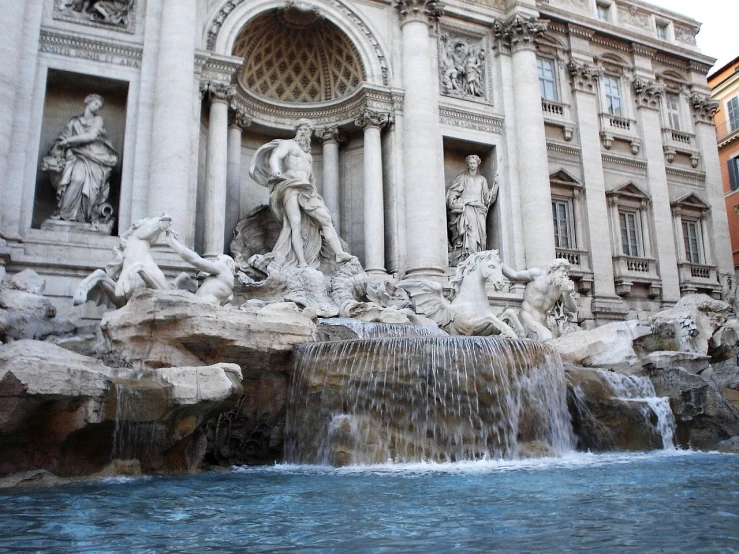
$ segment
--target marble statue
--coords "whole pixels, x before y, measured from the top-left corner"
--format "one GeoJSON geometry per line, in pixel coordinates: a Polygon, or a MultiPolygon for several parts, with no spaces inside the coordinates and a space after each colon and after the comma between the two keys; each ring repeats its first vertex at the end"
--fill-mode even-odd
{"type": "Polygon", "coordinates": [[[268,187],[270,194],[270,206],[277,219],[282,222],[282,229],[273,251],[284,256],[286,266],[309,267],[317,268],[323,260],[333,259],[337,262],[351,261],[352,256],[343,249],[329,213],[322,198],[317,192],[312,168],[311,143],[312,123],[309,119],[301,119],[295,124],[296,138],[286,140],[276,139],[258,149],[252,160],[250,175],[260,185],[268,187]]]}
{"type": "Polygon", "coordinates": [[[570,262],[563,258],[557,258],[550,265],[547,271],[537,268],[518,271],[512,269],[505,265],[502,266],[502,274],[512,281],[526,282],[522,303],[519,313],[519,318],[529,338],[543,341],[553,338],[553,332],[547,326],[547,313],[561,300],[566,311],[571,312],[577,312],[574,283],[569,279],[570,262]]]}
{"type": "Polygon", "coordinates": [[[406,279],[396,285],[408,292],[415,312],[431,319],[448,332],[455,335],[487,336],[497,334],[505,338],[523,338],[524,330],[514,310],[508,309],[498,316],[490,308],[485,287],[489,280],[495,290],[502,290],[504,283],[503,265],[496,250],[488,250],[475,253],[458,265],[456,276],[450,283],[453,290],[453,297],[450,303],[443,295],[442,286],[438,283],[422,279],[406,279]]]}
{"type": "Polygon", "coordinates": [[[119,156],[113,147],[105,129],[103,118],[97,114],[103,105],[103,98],[96,94],[90,94],[85,99],[85,109],[83,114],[73,117],[51,147],[49,155],[42,160],[42,169],[49,172],[57,197],[57,208],[50,219],[88,223],[96,226],[110,224],[113,209],[107,202],[110,190],[109,178],[112,170],[119,161],[119,156]]]}
{"type": "Polygon", "coordinates": [[[482,160],[476,155],[471,155],[466,158],[467,170],[457,176],[446,194],[446,200],[448,212],[448,225],[450,241],[450,265],[455,266],[472,254],[486,249],[487,238],[486,219],[489,207],[497,200],[498,188],[497,177],[492,185],[488,185],[488,180],[477,172],[482,160]]]}
{"type": "Polygon", "coordinates": [[[165,239],[169,246],[185,261],[199,270],[208,274],[204,281],[197,289],[195,295],[208,303],[219,306],[229,303],[233,298],[235,266],[234,260],[230,256],[223,254],[218,256],[213,260],[204,259],[195,252],[179,242],[176,233],[170,229],[166,229],[165,239]]]}
{"type": "Polygon", "coordinates": [[[151,252],[151,248],[163,232],[167,231],[171,223],[171,219],[166,213],[159,216],[137,220],[126,232],[121,235],[119,247],[114,249],[115,257],[104,269],[98,269],[88,276],[78,285],[73,298],[75,306],[92,299],[98,304],[108,301],[118,308],[125,305],[137,288],[148,288],[166,290],[170,288],[165,276],[154,260],[151,252]]]}
{"type": "Polygon", "coordinates": [[[465,40],[458,38],[451,39],[448,35],[442,38],[441,42],[442,48],[441,77],[442,89],[445,94],[479,97],[484,97],[483,76],[483,67],[484,55],[482,49],[474,47],[465,40]]]}

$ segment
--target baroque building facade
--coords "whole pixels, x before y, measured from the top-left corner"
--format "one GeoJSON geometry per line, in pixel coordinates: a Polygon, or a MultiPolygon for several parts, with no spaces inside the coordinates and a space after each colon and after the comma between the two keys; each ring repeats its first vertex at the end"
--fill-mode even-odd
{"type": "MultiPolygon", "coordinates": [[[[446,283],[451,275],[446,196],[469,155],[477,155],[478,173],[497,186],[497,198],[484,213],[487,243],[511,268],[546,267],[556,257],[567,258],[580,295],[578,320],[585,326],[652,313],[692,292],[722,295],[721,276],[734,272],[712,114],[716,108],[705,79],[713,60],[696,48],[698,22],[637,0],[390,0],[29,0],[6,5],[0,83],[1,259],[10,273],[31,267],[47,279],[47,292],[67,312],[76,283],[93,269],[104,266],[120,235],[137,219],[167,211],[183,242],[208,258],[227,252],[237,222],[268,202],[268,191],[249,178],[249,165],[258,146],[272,139],[291,137],[296,119],[309,118],[315,126],[313,157],[318,186],[338,232],[372,277],[422,276],[446,283]],[[60,204],[77,201],[66,185],[95,189],[98,221],[59,219],[60,204]],[[80,150],[94,137],[107,148],[109,163],[80,150]],[[75,166],[88,171],[76,180],[52,172],[75,166]]],[[[178,256],[163,245],[156,250],[162,268],[173,274],[185,268],[178,256]]],[[[494,305],[520,303],[521,288],[490,294],[494,305]]],[[[83,192],[80,214],[90,212],[89,197],[83,192]]],[[[85,318],[100,315],[87,305],[85,318]]]]}

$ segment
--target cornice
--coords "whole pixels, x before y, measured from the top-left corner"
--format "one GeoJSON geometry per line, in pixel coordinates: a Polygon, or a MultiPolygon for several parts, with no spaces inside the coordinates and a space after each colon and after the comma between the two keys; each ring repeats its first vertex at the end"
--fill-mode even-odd
{"type": "Polygon", "coordinates": [[[68,57],[85,59],[110,64],[136,68],[140,68],[143,51],[141,46],[128,43],[117,42],[75,32],[58,31],[42,27],[39,42],[39,51],[68,57]]]}
{"type": "Polygon", "coordinates": [[[608,153],[602,153],[601,156],[603,162],[608,162],[613,164],[622,165],[626,165],[646,170],[647,168],[647,161],[640,159],[631,157],[608,153]]]}
{"type": "Polygon", "coordinates": [[[440,123],[454,126],[498,134],[502,134],[504,120],[502,117],[464,110],[457,107],[446,105],[440,105],[439,110],[440,123]]]}
{"type": "Polygon", "coordinates": [[[581,152],[581,147],[554,141],[547,141],[546,145],[548,150],[553,152],[557,152],[574,156],[579,157],[581,152]]]}
{"type": "MultiPolygon", "coordinates": [[[[693,170],[685,168],[681,168],[672,166],[665,166],[666,174],[698,181],[705,183],[706,179],[706,173],[702,171],[693,170]]],[[[687,184],[682,182],[681,182],[681,184],[687,184]]]]}

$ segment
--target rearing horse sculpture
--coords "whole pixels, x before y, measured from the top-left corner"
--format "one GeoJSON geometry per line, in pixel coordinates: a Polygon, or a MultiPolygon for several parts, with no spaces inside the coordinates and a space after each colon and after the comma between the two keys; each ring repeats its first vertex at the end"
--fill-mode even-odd
{"type": "Polygon", "coordinates": [[[504,284],[503,265],[496,250],[476,252],[458,266],[456,276],[450,283],[454,291],[451,302],[444,298],[441,284],[423,279],[407,279],[400,282],[397,286],[407,291],[416,312],[433,320],[450,334],[484,336],[499,334],[506,338],[524,338],[525,333],[515,312],[509,308],[498,316],[491,310],[485,290],[486,281],[490,281],[496,290],[501,290],[504,284]]]}
{"type": "Polygon", "coordinates": [[[124,306],[137,288],[167,289],[171,288],[165,276],[152,257],[151,248],[162,232],[166,231],[171,223],[171,218],[165,213],[159,216],[137,220],[126,232],[121,235],[119,247],[114,249],[116,258],[107,264],[105,270],[97,269],[79,284],[74,295],[74,304],[79,305],[91,299],[100,304],[108,300],[117,308],[124,306]]]}

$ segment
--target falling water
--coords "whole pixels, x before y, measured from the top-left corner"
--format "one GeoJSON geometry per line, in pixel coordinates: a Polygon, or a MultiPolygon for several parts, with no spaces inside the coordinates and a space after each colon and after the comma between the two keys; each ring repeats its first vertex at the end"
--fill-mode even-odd
{"type": "Polygon", "coordinates": [[[324,463],[338,465],[395,462],[468,460],[488,458],[516,458],[523,443],[541,445],[547,452],[561,453],[572,449],[573,440],[566,402],[566,381],[559,356],[550,347],[528,341],[490,339],[478,337],[397,337],[315,343],[299,347],[289,396],[285,443],[285,460],[295,463],[324,463]]]}
{"type": "Polygon", "coordinates": [[[349,318],[328,318],[321,321],[320,326],[343,326],[350,330],[357,338],[362,339],[402,337],[436,337],[449,336],[446,332],[437,327],[371,322],[365,322],[360,320],[349,318]]]}
{"type": "Polygon", "coordinates": [[[621,400],[638,403],[646,422],[652,425],[653,418],[656,417],[655,431],[661,436],[664,449],[675,449],[674,436],[676,424],[672,411],[669,404],[669,399],[657,397],[651,380],[647,377],[620,374],[613,372],[598,370],[598,372],[614,391],[614,395],[621,400]]]}
{"type": "Polygon", "coordinates": [[[158,438],[159,430],[149,411],[152,409],[151,394],[147,394],[147,389],[141,387],[140,382],[136,381],[118,381],[114,383],[116,407],[111,459],[124,460],[139,459],[142,463],[152,457],[154,448],[158,438]]]}

